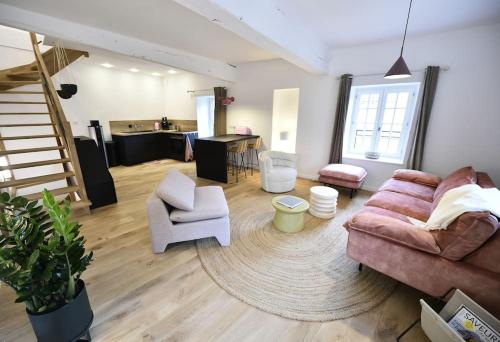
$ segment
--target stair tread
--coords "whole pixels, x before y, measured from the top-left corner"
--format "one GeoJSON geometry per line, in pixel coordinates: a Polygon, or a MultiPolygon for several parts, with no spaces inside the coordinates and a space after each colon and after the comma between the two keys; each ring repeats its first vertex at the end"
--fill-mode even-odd
{"type": "Polygon", "coordinates": [[[46,104],[46,102],[44,101],[0,101],[0,104],[46,104]]]}
{"type": "Polygon", "coordinates": [[[92,203],[91,201],[85,200],[81,200],[73,202],[70,203],[72,210],[80,209],[82,208],[89,207],[92,203]]]}
{"type": "Polygon", "coordinates": [[[42,126],[52,126],[55,124],[48,122],[50,123],[38,123],[20,124],[0,124],[0,127],[25,127],[42,126]]]}
{"type": "Polygon", "coordinates": [[[47,112],[8,112],[4,113],[0,113],[0,115],[48,115],[51,113],[47,112]]]}
{"type": "Polygon", "coordinates": [[[40,152],[51,151],[62,150],[65,148],[61,146],[51,146],[51,147],[31,148],[10,150],[0,151],[0,156],[3,156],[13,154],[27,153],[40,152]]]}
{"type": "Polygon", "coordinates": [[[61,158],[59,159],[55,159],[47,160],[32,162],[13,164],[5,166],[0,166],[0,171],[27,168],[41,166],[68,163],[72,161],[68,158],[61,158]]]}
{"type": "Polygon", "coordinates": [[[65,172],[40,176],[18,179],[4,182],[0,182],[0,188],[14,187],[18,187],[22,185],[23,187],[27,187],[38,184],[43,183],[47,183],[68,178],[69,177],[74,176],[74,172],[70,171],[65,172]]]}
{"type": "Polygon", "coordinates": [[[9,140],[26,140],[31,139],[50,138],[55,138],[60,136],[57,134],[45,134],[43,135],[36,135],[20,136],[16,136],[0,137],[0,141],[9,140]]]}
{"type": "Polygon", "coordinates": [[[42,83],[40,80],[26,81],[13,80],[11,81],[0,81],[0,85],[27,85],[36,84],[40,84],[42,83]]]}
{"type": "Polygon", "coordinates": [[[40,91],[0,91],[0,94],[44,94],[44,92],[40,91]]]}
{"type": "MultiPolygon", "coordinates": [[[[77,186],[70,186],[62,188],[52,189],[49,191],[55,196],[64,194],[68,194],[73,192],[77,192],[80,188],[77,186]]],[[[41,192],[31,194],[23,196],[25,197],[29,200],[37,200],[42,198],[43,196],[41,192]]]]}

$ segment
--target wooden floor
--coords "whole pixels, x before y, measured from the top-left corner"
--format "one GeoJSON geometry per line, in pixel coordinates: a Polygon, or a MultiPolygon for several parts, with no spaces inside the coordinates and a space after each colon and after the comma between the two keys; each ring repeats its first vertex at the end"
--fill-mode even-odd
{"type": "MultiPolygon", "coordinates": [[[[349,319],[323,323],[302,322],[286,319],[263,312],[238,300],[219,288],[202,268],[193,242],[180,243],[172,246],[164,254],[155,255],[151,252],[145,205],[147,197],[169,168],[176,167],[195,179],[195,164],[165,160],[131,167],[116,167],[111,169],[118,194],[118,204],[94,210],[91,215],[80,218],[83,233],[87,239],[87,248],[94,250],[95,260],[84,275],[95,316],[91,331],[94,341],[340,341],[394,341],[396,336],[418,317],[420,308],[418,301],[422,294],[400,283],[392,296],[379,306],[368,313],[349,319]]],[[[0,341],[36,341],[22,304],[14,304],[14,294],[4,285],[0,286],[0,341]]],[[[249,191],[258,191],[260,182],[258,172],[237,183],[224,186],[231,207],[239,195],[249,191]]],[[[418,324],[402,341],[428,341],[418,324]]],[[[307,198],[309,187],[316,183],[306,180],[298,180],[296,193],[307,198]]],[[[198,185],[207,185],[213,182],[197,179],[198,185]]]]}

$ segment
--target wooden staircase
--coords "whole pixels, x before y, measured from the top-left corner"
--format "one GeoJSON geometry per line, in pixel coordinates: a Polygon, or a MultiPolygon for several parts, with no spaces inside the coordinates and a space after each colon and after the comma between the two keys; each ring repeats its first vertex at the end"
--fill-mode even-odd
{"type": "MultiPolygon", "coordinates": [[[[9,191],[13,196],[21,195],[30,199],[41,199],[41,191],[46,188],[59,198],[68,198],[73,209],[88,212],[90,203],[87,196],[70,125],[66,118],[50,76],[57,72],[53,49],[41,54],[35,33],[29,33],[35,58],[34,63],[0,71],[0,171],[4,177],[0,177],[0,187],[2,191],[9,191]],[[28,88],[17,89],[22,86],[31,86],[28,88]],[[23,110],[12,110],[13,106],[23,110]]],[[[70,63],[82,56],[88,56],[87,52],[65,49],[70,63]]]]}

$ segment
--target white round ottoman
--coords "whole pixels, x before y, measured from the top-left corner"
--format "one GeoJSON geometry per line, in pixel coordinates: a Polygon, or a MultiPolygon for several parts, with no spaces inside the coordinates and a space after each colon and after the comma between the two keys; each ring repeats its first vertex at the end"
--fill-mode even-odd
{"type": "Polygon", "coordinates": [[[338,191],[332,188],[324,186],[315,186],[310,188],[310,204],[309,213],[314,216],[323,219],[330,219],[334,217],[336,213],[337,200],[338,196],[338,191]]]}

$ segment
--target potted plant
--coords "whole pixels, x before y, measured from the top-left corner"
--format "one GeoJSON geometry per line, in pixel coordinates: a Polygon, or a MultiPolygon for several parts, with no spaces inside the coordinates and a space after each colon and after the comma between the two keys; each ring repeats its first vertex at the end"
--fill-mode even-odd
{"type": "Polygon", "coordinates": [[[90,341],[89,329],[93,319],[93,313],[90,306],[84,282],[79,278],[92,259],[92,252],[86,254],[84,246],[85,240],[80,234],[80,223],[70,221],[71,211],[68,200],[59,204],[48,190],[43,190],[43,206],[36,201],[29,201],[23,197],[12,197],[6,192],[0,194],[0,280],[12,288],[17,294],[16,302],[25,303],[27,313],[38,341],[73,341],[83,337],[90,341]]]}

